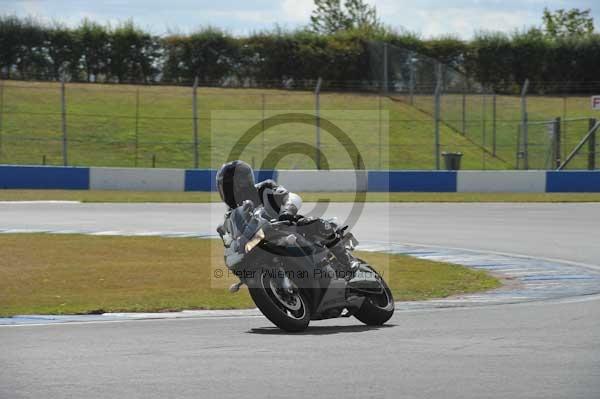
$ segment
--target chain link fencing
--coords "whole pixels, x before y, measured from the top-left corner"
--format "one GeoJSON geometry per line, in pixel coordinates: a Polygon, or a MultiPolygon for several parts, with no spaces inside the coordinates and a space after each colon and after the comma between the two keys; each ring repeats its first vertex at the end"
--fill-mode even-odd
{"type": "MultiPolygon", "coordinates": [[[[358,82],[287,81],[265,85],[241,83],[218,87],[198,87],[190,82],[187,86],[125,85],[15,81],[0,81],[0,163],[90,166],[203,168],[220,166],[235,143],[233,137],[266,120],[281,118],[283,123],[265,130],[250,143],[245,143],[247,160],[256,166],[301,169],[329,168],[334,169],[352,168],[354,158],[360,154],[338,154],[341,144],[317,126],[319,120],[326,119],[340,128],[358,147],[367,169],[414,169],[427,170],[443,168],[443,152],[461,152],[463,169],[553,169],[559,167],[586,136],[599,113],[591,109],[589,96],[600,87],[561,84],[546,93],[497,94],[453,68],[428,57],[387,44],[372,43],[369,79],[358,82]],[[287,155],[275,165],[267,157],[279,145],[293,141],[315,147],[315,153],[327,154],[327,166],[305,153],[287,155]],[[297,113],[316,122],[312,125],[285,119],[297,113]]],[[[593,133],[571,158],[565,169],[597,168],[598,141],[593,133]]]]}
{"type": "Polygon", "coordinates": [[[381,91],[392,98],[413,108],[413,113],[420,112],[433,119],[433,128],[430,132],[434,138],[434,153],[439,160],[440,152],[447,151],[463,152],[463,157],[473,158],[480,155],[480,166],[467,161],[467,168],[482,169],[557,169],[577,147],[572,159],[562,168],[571,169],[597,169],[598,143],[594,133],[586,136],[600,113],[591,109],[589,96],[600,93],[600,82],[582,84],[578,82],[524,82],[519,94],[497,93],[454,68],[452,63],[444,64],[437,60],[409,50],[378,42],[370,44],[371,52],[370,76],[381,83],[381,91]]]}

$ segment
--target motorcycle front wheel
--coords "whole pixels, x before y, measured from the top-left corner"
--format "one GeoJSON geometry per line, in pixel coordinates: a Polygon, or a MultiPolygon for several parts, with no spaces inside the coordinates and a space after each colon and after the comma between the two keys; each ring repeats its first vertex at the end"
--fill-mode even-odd
{"type": "Polygon", "coordinates": [[[392,293],[384,279],[371,268],[382,286],[383,290],[381,294],[369,296],[367,297],[358,311],[353,314],[360,321],[367,325],[382,325],[392,317],[395,308],[392,293]]]}
{"type": "Polygon", "coordinates": [[[306,296],[302,291],[296,288],[290,293],[281,288],[277,280],[267,271],[262,271],[258,283],[255,287],[249,287],[250,295],[258,308],[272,323],[283,330],[290,332],[297,332],[305,330],[308,326],[310,319],[310,310],[306,296]]]}

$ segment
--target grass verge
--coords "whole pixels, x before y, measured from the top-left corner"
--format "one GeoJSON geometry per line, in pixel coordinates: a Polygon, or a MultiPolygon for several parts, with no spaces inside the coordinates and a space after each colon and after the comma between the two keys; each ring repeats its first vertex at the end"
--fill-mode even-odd
{"type": "MultiPolygon", "coordinates": [[[[0,190],[0,201],[68,200],[86,202],[172,202],[189,203],[220,202],[218,194],[206,192],[145,192],[123,191],[83,190],[0,190]]],[[[365,201],[370,202],[600,202],[600,193],[367,193],[365,201]]],[[[299,193],[305,202],[316,201],[320,199],[327,199],[333,202],[353,202],[355,198],[355,193],[333,192],[324,192],[322,193],[299,193]]]]}
{"type": "MultiPolygon", "coordinates": [[[[21,314],[81,314],[124,311],[163,311],[189,309],[225,309],[254,307],[246,289],[232,295],[223,288],[216,288],[210,272],[216,268],[224,268],[221,241],[178,238],[138,237],[111,237],[76,235],[9,234],[0,236],[0,246],[4,253],[0,260],[0,317],[21,314]]],[[[490,289],[500,286],[500,281],[484,272],[472,270],[458,265],[420,260],[407,256],[370,253],[358,253],[361,257],[375,265],[389,264],[389,274],[386,278],[398,300],[421,300],[490,289]]],[[[230,281],[220,281],[218,285],[227,286],[230,281]]]]}
{"type": "MultiPolygon", "coordinates": [[[[187,167],[194,165],[194,151],[191,91],[189,87],[68,83],[66,89],[66,99],[69,162],[73,165],[92,166],[187,167]]],[[[218,167],[246,131],[265,118],[275,117],[288,122],[268,128],[258,137],[245,143],[243,158],[260,165],[280,144],[298,142],[311,145],[314,141],[314,128],[286,117],[287,113],[306,113],[310,121],[314,116],[315,100],[313,92],[270,89],[198,88],[198,126],[200,167],[218,167]]],[[[333,123],[347,135],[361,154],[368,168],[413,169],[427,169],[434,165],[434,121],[431,108],[433,96],[417,96],[418,107],[372,94],[323,92],[320,96],[320,117],[333,123]]],[[[11,164],[35,164],[62,165],[60,84],[53,82],[4,81],[3,88],[2,146],[0,153],[0,162],[11,164]]],[[[440,130],[441,151],[461,151],[463,169],[506,169],[515,164],[491,156],[469,137],[465,137],[441,123],[440,130]]],[[[336,169],[351,168],[356,155],[356,150],[340,151],[340,142],[324,130],[321,139],[321,148],[330,165],[336,169]]],[[[281,169],[314,168],[310,158],[298,152],[282,158],[277,165],[281,169]]],[[[500,124],[498,137],[514,137],[519,122],[516,118],[505,133],[500,124]]],[[[476,113],[468,119],[469,129],[477,131],[482,129],[472,125],[483,119],[476,113]]],[[[452,103],[461,105],[462,97],[457,97],[452,103]]],[[[503,141],[498,139],[499,146],[503,148],[503,141]]]]}

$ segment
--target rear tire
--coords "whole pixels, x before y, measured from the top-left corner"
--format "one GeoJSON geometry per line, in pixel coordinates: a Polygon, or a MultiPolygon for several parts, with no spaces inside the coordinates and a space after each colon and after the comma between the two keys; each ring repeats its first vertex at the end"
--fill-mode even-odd
{"type": "Polygon", "coordinates": [[[305,294],[298,288],[291,299],[292,306],[281,301],[281,295],[274,290],[273,284],[271,284],[272,278],[265,272],[261,272],[257,286],[249,288],[250,294],[255,304],[267,319],[281,329],[290,332],[300,332],[307,328],[310,321],[310,312],[309,303],[305,294]],[[298,307],[297,310],[292,308],[298,307]]]}
{"type": "Polygon", "coordinates": [[[354,315],[357,319],[367,325],[373,326],[382,325],[392,317],[395,308],[392,293],[386,282],[372,268],[383,288],[384,293],[367,297],[366,298],[361,307],[354,315]]]}

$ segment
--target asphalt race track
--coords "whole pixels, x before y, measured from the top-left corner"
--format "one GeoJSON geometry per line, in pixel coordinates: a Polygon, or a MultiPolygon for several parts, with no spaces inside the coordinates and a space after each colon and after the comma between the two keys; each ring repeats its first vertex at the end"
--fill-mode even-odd
{"type": "MultiPolygon", "coordinates": [[[[0,398],[127,397],[135,398],[290,397],[499,398],[600,398],[600,294],[554,300],[493,306],[397,311],[389,326],[369,329],[351,318],[316,322],[303,334],[290,335],[273,328],[265,318],[254,316],[64,324],[34,326],[0,327],[0,398]]],[[[354,231],[360,240],[381,240],[502,252],[574,262],[584,267],[600,267],[600,204],[367,204],[354,231]]],[[[186,204],[4,204],[0,204],[0,229],[69,231],[172,232],[212,232],[221,212],[218,205],[186,204]]],[[[342,215],[350,210],[348,204],[337,204],[329,208],[328,215],[342,215]]]]}

